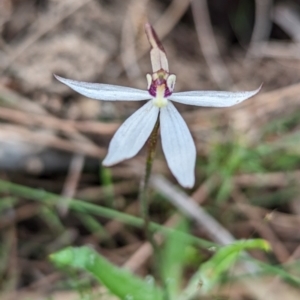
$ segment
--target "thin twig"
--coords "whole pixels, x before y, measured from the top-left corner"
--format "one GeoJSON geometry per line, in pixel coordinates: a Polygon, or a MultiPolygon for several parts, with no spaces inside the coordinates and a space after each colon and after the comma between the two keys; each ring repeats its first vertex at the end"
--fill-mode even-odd
{"type": "Polygon", "coordinates": [[[252,51],[256,46],[258,44],[266,41],[268,38],[270,34],[272,22],[271,21],[271,15],[273,4],[273,0],[256,0],[255,3],[255,20],[254,27],[251,38],[249,49],[247,53],[247,58],[251,55],[252,51]]]}
{"type": "Polygon", "coordinates": [[[72,158],[69,168],[69,171],[63,188],[62,195],[64,200],[59,204],[58,209],[61,215],[66,215],[67,211],[68,213],[69,199],[70,199],[74,197],[80,178],[81,173],[83,168],[85,159],[84,155],[80,154],[75,154],[72,158]]]}
{"type": "Polygon", "coordinates": [[[166,10],[160,17],[156,23],[154,25],[161,38],[161,39],[167,35],[176,25],[189,7],[190,1],[188,0],[173,0],[166,10]]]}
{"type": "Polygon", "coordinates": [[[0,140],[4,141],[8,143],[13,142],[21,142],[33,144],[40,145],[47,147],[51,147],[73,153],[81,153],[93,157],[102,159],[105,155],[107,151],[103,148],[101,148],[95,145],[90,145],[77,141],[70,141],[60,138],[56,136],[51,133],[43,131],[44,132],[37,132],[17,126],[2,124],[0,126],[0,140]]]}
{"type": "Polygon", "coordinates": [[[290,4],[291,3],[283,3],[276,5],[273,14],[273,19],[275,23],[281,27],[284,31],[288,33],[295,42],[300,42],[300,15],[295,6],[290,4]]]}
{"type": "MultiPolygon", "coordinates": [[[[251,220],[251,224],[260,235],[263,238],[270,242],[272,249],[278,260],[282,263],[286,263],[290,256],[289,252],[283,244],[269,226],[267,222],[263,219],[261,219],[259,215],[257,215],[255,211],[251,210],[248,206],[239,205],[238,207],[240,212],[241,212],[251,220]]],[[[233,199],[238,203],[247,204],[247,200],[244,194],[236,187],[232,195],[233,199]]]]}
{"type": "Polygon", "coordinates": [[[211,72],[213,80],[217,83],[220,88],[227,88],[233,85],[233,81],[229,72],[226,66],[222,60],[219,52],[217,43],[215,39],[213,29],[210,21],[207,0],[191,0],[191,5],[198,38],[203,55],[211,72]]]}
{"type": "Polygon", "coordinates": [[[295,170],[297,171],[281,172],[263,173],[245,174],[241,174],[234,177],[234,183],[241,187],[273,187],[282,188],[294,183],[297,184],[300,180],[300,170],[295,170]]]}
{"type": "Polygon", "coordinates": [[[251,55],[253,56],[260,57],[283,59],[292,60],[299,60],[300,58],[300,47],[299,43],[285,42],[287,41],[279,42],[275,41],[272,41],[268,42],[264,42],[257,44],[256,45],[251,51],[251,55]]]}
{"type": "MultiPolygon", "coordinates": [[[[127,75],[130,79],[134,79],[142,74],[138,63],[138,59],[136,51],[135,38],[137,34],[137,30],[136,29],[138,24],[132,24],[136,18],[144,18],[146,8],[148,0],[146,1],[132,0],[128,6],[128,10],[126,15],[124,21],[122,29],[121,46],[121,56],[124,68],[127,75]]],[[[138,21],[134,23],[139,23],[138,21]]]]}
{"type": "Polygon", "coordinates": [[[27,126],[34,126],[57,130],[64,132],[73,134],[78,132],[98,134],[105,135],[111,135],[115,132],[119,125],[118,123],[105,123],[98,121],[80,121],[65,119],[60,119],[54,116],[35,113],[34,112],[30,113],[24,112],[14,109],[9,108],[1,107],[0,114],[0,119],[20,124],[27,126]]]}
{"type": "Polygon", "coordinates": [[[168,199],[178,208],[185,214],[190,218],[196,221],[199,225],[205,229],[206,233],[210,236],[212,240],[222,245],[232,244],[235,240],[231,233],[220,224],[213,218],[208,214],[198,205],[194,202],[192,198],[188,196],[182,191],[177,187],[173,185],[163,177],[159,175],[151,177],[151,184],[154,188],[168,199]]]}

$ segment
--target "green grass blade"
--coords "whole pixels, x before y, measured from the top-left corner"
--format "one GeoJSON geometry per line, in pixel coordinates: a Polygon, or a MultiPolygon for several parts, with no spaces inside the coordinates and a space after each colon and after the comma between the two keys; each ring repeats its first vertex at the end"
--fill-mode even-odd
{"type": "Polygon", "coordinates": [[[122,299],[147,300],[163,300],[163,295],[162,290],[155,286],[149,284],[145,281],[135,276],[128,271],[115,266],[108,261],[103,257],[92,249],[87,247],[81,247],[77,248],[73,247],[69,247],[51,255],[50,258],[55,264],[63,268],[70,267],[89,272],[96,278],[112,293],[122,299]]]}
{"type": "Polygon", "coordinates": [[[79,213],[81,214],[77,214],[78,219],[80,219],[81,223],[84,225],[87,230],[98,238],[103,240],[105,239],[106,240],[110,239],[109,234],[106,230],[96,218],[88,214],[79,213]]]}
{"type": "Polygon", "coordinates": [[[201,286],[201,292],[206,293],[212,289],[217,283],[221,281],[222,277],[226,271],[228,271],[237,260],[242,252],[247,250],[254,249],[261,249],[266,251],[270,249],[269,244],[265,240],[261,239],[252,239],[248,240],[239,240],[232,244],[223,247],[217,251],[213,257],[203,264],[201,266],[199,270],[192,278],[183,294],[187,298],[195,294],[199,291],[199,287],[201,286]]]}
{"type": "MultiPolygon", "coordinates": [[[[76,199],[68,199],[70,206],[69,206],[71,210],[79,212],[88,213],[110,219],[114,219],[129,225],[136,227],[143,228],[144,224],[144,220],[140,218],[133,216],[111,209],[107,208],[80,200],[76,199]]],[[[23,197],[44,203],[44,204],[53,205],[55,206],[62,201],[63,197],[52,193],[12,183],[4,180],[0,180],[0,192],[5,193],[10,193],[16,196],[23,197]]],[[[195,244],[201,247],[206,248],[217,246],[216,244],[203,239],[197,238],[192,236],[188,234],[177,232],[180,234],[191,243],[195,244]]],[[[150,222],[150,229],[154,231],[158,230],[164,234],[168,235],[175,231],[174,229],[168,228],[153,222],[150,222]]]]}
{"type": "MultiPolygon", "coordinates": [[[[290,284],[295,286],[300,287],[300,277],[292,274],[292,272],[289,272],[285,270],[283,266],[274,266],[257,260],[251,259],[249,260],[252,261],[256,264],[261,268],[261,270],[260,274],[263,275],[274,275],[279,277],[283,280],[290,284]]],[[[296,265],[297,262],[296,261],[292,263],[296,265]]],[[[288,265],[284,266],[288,268],[288,265]]],[[[298,271],[299,269],[299,264],[298,266],[298,271]]]]}
{"type": "Polygon", "coordinates": [[[0,213],[1,213],[6,210],[13,207],[13,206],[17,204],[18,200],[17,198],[13,197],[3,197],[1,198],[0,199],[0,213]]]}
{"type": "Polygon", "coordinates": [[[46,206],[41,206],[40,211],[40,212],[38,215],[44,222],[48,224],[49,228],[56,232],[63,232],[65,229],[63,224],[62,223],[55,210],[46,206]]]}
{"type": "MultiPolygon", "coordinates": [[[[185,252],[188,245],[187,241],[180,235],[176,232],[169,235],[165,245],[163,253],[162,266],[162,273],[168,289],[168,294],[170,295],[170,299],[175,299],[179,293],[182,277],[183,268],[185,260],[185,252]]],[[[184,220],[177,228],[177,230],[185,233],[188,231],[187,224],[184,220]]]]}

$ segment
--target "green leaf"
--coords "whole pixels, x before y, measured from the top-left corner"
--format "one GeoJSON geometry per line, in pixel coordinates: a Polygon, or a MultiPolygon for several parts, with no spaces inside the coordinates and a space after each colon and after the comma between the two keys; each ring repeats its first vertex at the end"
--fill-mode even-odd
{"type": "Polygon", "coordinates": [[[83,247],[69,247],[62,250],[51,255],[50,258],[57,266],[63,267],[71,267],[89,272],[96,278],[112,293],[122,299],[145,300],[159,300],[163,299],[163,293],[158,287],[149,284],[145,281],[135,276],[128,271],[115,266],[108,261],[102,256],[90,248],[85,246],[83,247]]]}
{"type": "Polygon", "coordinates": [[[265,251],[269,251],[270,249],[268,242],[262,239],[252,239],[250,240],[240,240],[230,245],[225,246],[219,249],[212,258],[205,263],[201,265],[199,270],[191,279],[184,293],[185,297],[189,297],[189,295],[193,295],[198,292],[201,287],[201,293],[206,293],[212,289],[216,284],[220,282],[225,272],[230,269],[237,260],[242,251],[253,249],[261,249],[265,251]]]}

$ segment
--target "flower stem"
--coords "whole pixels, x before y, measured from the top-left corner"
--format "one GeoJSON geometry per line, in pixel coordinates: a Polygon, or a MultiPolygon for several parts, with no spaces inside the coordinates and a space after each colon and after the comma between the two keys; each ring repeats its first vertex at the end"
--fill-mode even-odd
{"type": "MultiPolygon", "coordinates": [[[[147,240],[151,244],[155,258],[155,264],[156,272],[164,288],[166,285],[160,273],[161,259],[160,254],[159,247],[153,236],[150,228],[149,207],[148,192],[149,184],[149,180],[151,175],[152,167],[154,159],[158,136],[159,124],[159,119],[158,119],[150,136],[148,140],[148,147],[146,164],[144,180],[142,182],[140,193],[140,201],[142,216],[144,220],[144,229],[147,240]]],[[[166,300],[169,297],[165,297],[166,300]]]]}
{"type": "Polygon", "coordinates": [[[153,245],[152,243],[152,236],[151,231],[149,228],[150,219],[149,218],[149,207],[148,194],[149,180],[151,175],[152,167],[154,159],[157,142],[157,141],[159,126],[159,119],[158,119],[150,136],[148,140],[148,147],[146,164],[145,173],[140,192],[140,201],[142,216],[144,220],[144,227],[146,236],[149,241],[152,245],[154,249],[153,249],[155,252],[156,245],[155,240],[153,245]]]}

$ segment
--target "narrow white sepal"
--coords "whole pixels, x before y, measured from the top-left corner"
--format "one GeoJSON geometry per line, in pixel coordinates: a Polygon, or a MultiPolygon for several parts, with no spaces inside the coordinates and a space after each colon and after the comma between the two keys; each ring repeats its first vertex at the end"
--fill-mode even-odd
{"type": "Polygon", "coordinates": [[[177,102],[189,105],[201,106],[206,107],[229,107],[237,104],[242,102],[247,99],[255,95],[261,90],[261,85],[258,89],[251,91],[230,92],[224,91],[191,91],[174,93],[167,99],[177,102]]]}
{"type": "Polygon", "coordinates": [[[128,159],[136,155],[143,146],[147,140],[151,133],[158,118],[159,108],[153,105],[151,100],[149,101],[132,115],[122,124],[113,137],[110,143],[107,156],[105,158],[102,163],[105,166],[110,166],[118,163],[123,160],[128,159]]]}
{"type": "Polygon", "coordinates": [[[196,159],[196,150],[194,142],[190,132],[184,120],[171,102],[170,101],[167,106],[161,108],[160,113],[161,138],[162,142],[162,146],[169,168],[182,187],[190,188],[194,186],[195,180],[194,172],[196,159]]]}
{"type": "Polygon", "coordinates": [[[130,101],[149,100],[151,97],[147,91],[133,88],[114,85],[95,83],[84,82],[72,80],[60,77],[61,76],[54,75],[56,79],[65,84],[77,92],[89,98],[99,100],[116,101],[120,100],[121,101],[130,101]]]}

